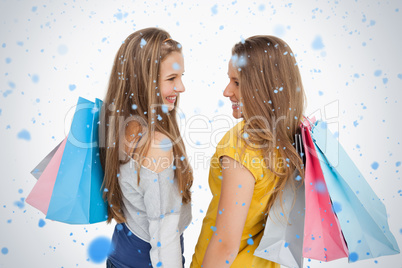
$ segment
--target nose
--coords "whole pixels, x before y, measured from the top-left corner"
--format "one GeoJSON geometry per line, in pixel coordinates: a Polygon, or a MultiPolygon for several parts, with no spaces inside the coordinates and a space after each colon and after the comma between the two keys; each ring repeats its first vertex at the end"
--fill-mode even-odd
{"type": "Polygon", "coordinates": [[[234,96],[233,95],[233,91],[231,89],[229,84],[228,84],[225,89],[223,93],[223,96],[228,97],[234,96]]]}
{"type": "Polygon", "coordinates": [[[174,87],[174,91],[177,92],[181,93],[185,92],[185,87],[182,81],[183,80],[181,80],[177,82],[174,87]]]}

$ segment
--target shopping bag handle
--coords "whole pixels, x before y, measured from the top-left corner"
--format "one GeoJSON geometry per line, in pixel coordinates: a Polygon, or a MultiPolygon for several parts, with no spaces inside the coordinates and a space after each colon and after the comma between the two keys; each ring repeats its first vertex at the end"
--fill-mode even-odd
{"type": "Polygon", "coordinates": [[[306,120],[308,121],[309,125],[310,129],[311,128],[313,127],[315,122],[316,122],[315,117],[312,119],[311,120],[307,117],[303,115],[304,120],[302,121],[304,122],[302,122],[300,127],[303,127],[303,125],[306,126],[306,120]]]}

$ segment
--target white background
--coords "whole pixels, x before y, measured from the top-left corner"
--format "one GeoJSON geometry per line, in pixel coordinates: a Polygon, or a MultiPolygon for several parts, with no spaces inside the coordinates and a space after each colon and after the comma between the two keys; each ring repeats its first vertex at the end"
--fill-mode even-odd
{"type": "MultiPolygon", "coordinates": [[[[187,120],[182,126],[188,153],[193,164],[195,179],[193,188],[193,221],[185,233],[185,246],[186,268],[190,261],[211,196],[207,182],[209,165],[208,161],[214,152],[214,146],[235,121],[231,116],[231,104],[221,95],[227,83],[227,65],[232,46],[243,38],[258,34],[276,35],[284,39],[296,54],[308,100],[307,116],[331,104],[335,117],[331,119],[339,129],[339,140],[387,208],[389,225],[398,242],[402,246],[401,183],[398,162],[402,160],[400,116],[401,112],[402,58],[401,47],[402,1],[298,1],[293,3],[278,1],[106,1],[8,1],[0,0],[0,155],[1,159],[0,216],[0,250],[7,248],[8,254],[0,253],[0,267],[104,267],[104,263],[96,264],[88,258],[88,246],[94,238],[104,236],[111,238],[114,225],[99,224],[74,226],[46,220],[46,225],[40,228],[37,223],[46,216],[26,203],[17,207],[16,202],[26,198],[36,181],[30,173],[33,167],[66,136],[71,118],[69,111],[76,103],[78,95],[89,99],[104,98],[114,56],[122,41],[133,31],[150,26],[162,27],[170,32],[173,38],[181,42],[185,59],[185,91],[180,103],[187,120]],[[204,116],[207,123],[193,121],[192,127],[207,128],[211,130],[199,134],[189,133],[189,120],[196,116],[204,116]],[[22,129],[30,132],[30,140],[17,138],[22,129]],[[380,166],[375,170],[370,166],[376,161],[380,166]],[[381,70],[381,75],[375,76],[376,70],[381,70]],[[75,90],[70,90],[69,85],[76,85],[75,90]],[[217,116],[227,118],[219,122],[217,116]],[[211,140],[213,130],[215,139],[211,140]]],[[[401,254],[353,263],[349,267],[402,267],[401,254]]],[[[305,260],[305,267],[346,267],[347,259],[326,263],[305,260]]]]}

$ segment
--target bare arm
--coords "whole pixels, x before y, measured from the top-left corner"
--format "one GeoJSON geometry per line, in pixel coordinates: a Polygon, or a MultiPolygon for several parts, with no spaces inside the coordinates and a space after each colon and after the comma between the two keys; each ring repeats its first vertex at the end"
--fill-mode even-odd
{"type": "Polygon", "coordinates": [[[227,156],[222,156],[222,182],[221,195],[218,207],[218,212],[216,222],[216,228],[206,251],[202,268],[229,267],[237,256],[243,231],[253,193],[254,189],[255,179],[249,170],[233,159],[227,156]]]}

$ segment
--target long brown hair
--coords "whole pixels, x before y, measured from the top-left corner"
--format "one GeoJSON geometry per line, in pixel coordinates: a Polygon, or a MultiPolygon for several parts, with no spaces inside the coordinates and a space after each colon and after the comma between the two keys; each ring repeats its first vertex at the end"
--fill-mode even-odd
{"type": "MultiPolygon", "coordinates": [[[[168,112],[164,109],[159,84],[160,63],[172,52],[181,52],[181,45],[170,37],[166,31],[156,28],[147,28],[135,32],[128,36],[122,44],[115,57],[114,64],[111,71],[108,88],[101,112],[99,137],[101,162],[105,172],[104,181],[105,192],[103,196],[108,203],[108,224],[114,218],[118,223],[125,222],[125,217],[121,211],[122,201],[122,193],[118,181],[120,164],[127,163],[130,158],[122,152],[127,151],[131,152],[135,143],[136,153],[130,156],[138,161],[137,173],[151,145],[154,133],[159,132],[165,135],[170,139],[173,150],[175,170],[175,175],[178,181],[178,189],[182,196],[183,203],[191,202],[191,194],[190,190],[193,180],[192,170],[188,162],[184,144],[180,134],[176,117],[176,108],[168,112]]],[[[138,175],[138,184],[141,182],[138,175]]]]}
{"type": "Polygon", "coordinates": [[[242,113],[245,123],[243,131],[249,134],[245,140],[243,135],[239,135],[245,142],[246,146],[257,147],[263,151],[265,164],[277,177],[276,184],[267,205],[267,214],[278,197],[282,202],[282,194],[286,184],[295,181],[296,175],[300,176],[300,183],[291,183],[295,187],[304,181],[303,159],[295,148],[295,135],[301,133],[300,126],[305,106],[305,95],[299,70],[293,53],[289,46],[281,39],[273,36],[253,36],[235,45],[232,50],[232,63],[236,66],[239,77],[239,88],[242,105],[242,113]]]}

